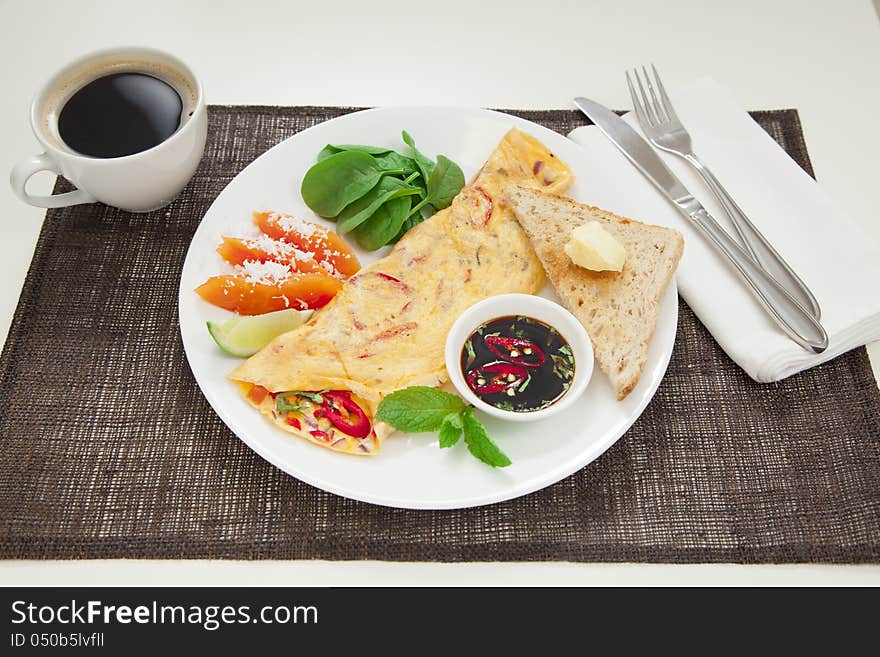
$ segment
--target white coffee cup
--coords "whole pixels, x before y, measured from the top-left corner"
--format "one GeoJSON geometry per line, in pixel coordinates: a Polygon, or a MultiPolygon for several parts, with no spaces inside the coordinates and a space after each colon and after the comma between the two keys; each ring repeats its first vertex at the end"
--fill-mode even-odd
{"type": "Polygon", "coordinates": [[[51,77],[34,96],[30,111],[31,127],[45,152],[15,164],[10,176],[10,182],[15,192],[23,201],[38,207],[53,208],[98,201],[127,211],[146,212],[160,208],[171,202],[191,179],[203,155],[207,133],[207,110],[202,86],[188,66],[174,56],[157,50],[138,47],[126,47],[98,51],[79,58],[51,77]],[[129,155],[107,158],[92,157],[78,153],[65,144],[58,131],[58,115],[72,96],[89,82],[106,75],[128,72],[146,73],[172,86],[181,98],[183,108],[180,125],[172,135],[154,147],[129,155]],[[27,180],[36,173],[45,170],[63,176],[76,186],[77,190],[57,195],[32,195],[26,189],[27,180]]]}

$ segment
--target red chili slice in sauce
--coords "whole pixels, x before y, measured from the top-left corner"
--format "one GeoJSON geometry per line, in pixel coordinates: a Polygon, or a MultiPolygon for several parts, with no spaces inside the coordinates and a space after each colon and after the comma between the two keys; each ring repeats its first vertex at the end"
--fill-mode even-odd
{"type": "Polygon", "coordinates": [[[372,429],[369,418],[363,410],[351,397],[351,393],[347,391],[328,391],[321,394],[324,401],[320,410],[321,416],[327,419],[335,427],[346,434],[356,438],[363,438],[370,434],[372,429]]]}
{"type": "Polygon", "coordinates": [[[470,370],[467,374],[466,379],[469,387],[477,394],[491,394],[501,392],[509,388],[518,386],[524,382],[528,376],[526,369],[515,364],[504,362],[496,362],[470,370]],[[513,375],[514,379],[510,381],[510,375],[513,375]]]}
{"type": "Polygon", "coordinates": [[[485,345],[498,357],[515,364],[530,368],[536,368],[542,366],[545,362],[545,356],[542,350],[532,341],[520,338],[497,336],[485,336],[485,345]]]}

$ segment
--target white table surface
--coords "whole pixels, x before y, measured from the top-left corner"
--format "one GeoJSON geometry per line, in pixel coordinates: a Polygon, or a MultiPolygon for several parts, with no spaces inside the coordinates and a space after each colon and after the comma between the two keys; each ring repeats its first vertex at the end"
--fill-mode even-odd
{"type": "MultiPolygon", "coordinates": [[[[880,162],[880,131],[864,129],[877,124],[880,108],[880,23],[870,0],[738,0],[729,2],[605,0],[593,1],[449,0],[429,5],[402,1],[369,3],[358,0],[217,1],[153,0],[149,3],[109,0],[54,3],[29,0],[0,0],[0,169],[8,172],[16,160],[39,150],[27,123],[28,101],[42,80],[73,57],[100,47],[137,44],[169,50],[188,62],[202,78],[210,102],[223,104],[340,105],[448,104],[520,108],[570,108],[573,95],[587,95],[615,108],[630,107],[622,71],[645,62],[655,62],[670,85],[707,73],[732,89],[747,109],[798,108],[818,180],[880,241],[876,188],[880,162]]],[[[272,585],[419,584],[880,584],[880,566],[787,566],[596,564],[401,564],[381,562],[172,562],[113,560],[80,562],[0,561],[0,584],[263,584],[272,585]]],[[[18,202],[7,185],[0,185],[0,217],[4,256],[0,262],[0,334],[6,335],[45,212],[18,202]]],[[[33,192],[47,193],[53,177],[44,173],[30,181],[33,192]]],[[[876,374],[880,360],[880,342],[869,346],[876,374]]]]}

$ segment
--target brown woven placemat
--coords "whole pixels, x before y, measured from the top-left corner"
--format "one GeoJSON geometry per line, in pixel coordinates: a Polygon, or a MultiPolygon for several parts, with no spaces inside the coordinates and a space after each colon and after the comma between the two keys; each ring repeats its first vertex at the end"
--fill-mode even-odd
{"type": "MultiPolygon", "coordinates": [[[[163,210],[137,216],[94,204],[49,211],[0,363],[0,558],[284,558],[419,560],[546,560],[686,562],[877,562],[880,554],[880,399],[865,350],[859,349],[775,385],[756,385],[724,354],[684,303],[681,307],[675,351],[663,384],[640,420],[602,458],[556,485],[517,500],[476,509],[438,512],[395,510],[346,500],[295,480],[256,456],[223,425],[200,394],[185,361],[178,329],[176,296],[183,259],[195,227],[217,194],[255,156],[297,131],[352,110],[336,108],[211,107],[208,148],[201,167],[180,198],[163,210]]],[[[753,116],[807,171],[811,171],[796,111],[753,112],[753,116]]],[[[586,121],[573,111],[513,112],[564,133],[586,121]]]]}

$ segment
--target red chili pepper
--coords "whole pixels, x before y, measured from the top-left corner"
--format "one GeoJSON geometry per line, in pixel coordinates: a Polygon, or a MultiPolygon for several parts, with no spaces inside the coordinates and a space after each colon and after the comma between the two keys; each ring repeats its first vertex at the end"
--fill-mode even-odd
{"type": "Polygon", "coordinates": [[[414,331],[418,326],[418,323],[414,322],[407,322],[389,328],[380,332],[373,337],[371,341],[379,341],[393,338],[403,333],[414,331]]]}
{"type": "MultiPolygon", "coordinates": [[[[350,391],[330,391],[321,393],[324,401],[320,410],[321,416],[330,421],[336,428],[345,433],[356,438],[366,437],[372,429],[369,418],[360,406],[352,399],[350,391]]],[[[315,412],[316,418],[319,412],[315,412]]]]}
{"type": "Polygon", "coordinates": [[[529,375],[523,367],[505,362],[496,362],[468,371],[466,379],[469,386],[476,394],[491,394],[501,392],[509,388],[518,386],[524,382],[529,375]],[[482,379],[485,383],[479,383],[478,379],[482,379]],[[509,381],[511,374],[515,378],[509,381]]]}
{"type": "Polygon", "coordinates": [[[284,419],[288,425],[292,426],[298,430],[301,430],[302,426],[300,422],[297,418],[292,417],[288,417],[284,419]]]}
{"type": "Polygon", "coordinates": [[[507,361],[529,368],[541,367],[545,362],[545,356],[543,352],[534,342],[524,339],[499,336],[485,336],[485,345],[497,356],[507,361]],[[523,353],[526,349],[531,350],[529,354],[523,353]],[[516,356],[512,355],[513,351],[519,352],[516,356]]]}
{"type": "Polygon", "coordinates": [[[493,201],[491,197],[479,186],[475,186],[474,189],[480,193],[486,200],[488,204],[488,209],[486,213],[485,218],[484,225],[488,223],[492,217],[493,209],[493,201]]]}
{"type": "Polygon", "coordinates": [[[309,432],[310,435],[316,438],[319,438],[323,440],[330,440],[331,436],[327,433],[323,431],[319,430],[314,430],[309,432]]]}
{"type": "Polygon", "coordinates": [[[404,292],[408,293],[412,292],[410,286],[405,283],[398,278],[392,275],[382,272],[375,271],[377,272],[369,272],[380,278],[389,282],[393,284],[404,292]]]}

